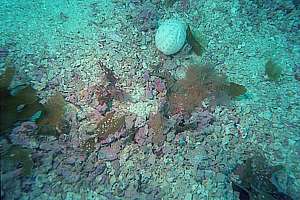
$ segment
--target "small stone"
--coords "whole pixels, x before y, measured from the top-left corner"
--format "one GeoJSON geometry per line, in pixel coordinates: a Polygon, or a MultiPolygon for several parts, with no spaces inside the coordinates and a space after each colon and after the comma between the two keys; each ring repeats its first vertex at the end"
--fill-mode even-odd
{"type": "Polygon", "coordinates": [[[136,134],[135,133],[134,141],[140,146],[142,146],[145,142],[147,137],[148,131],[148,129],[146,125],[145,127],[143,127],[139,128],[136,134]]]}
{"type": "Polygon", "coordinates": [[[66,159],[66,163],[71,165],[75,163],[76,162],[75,157],[69,157],[66,159]]]}
{"type": "Polygon", "coordinates": [[[140,50],[146,50],[147,48],[147,46],[146,45],[142,45],[140,48],[142,49],[140,50]]]}
{"type": "Polygon", "coordinates": [[[193,195],[190,193],[186,194],[186,195],[184,199],[185,200],[192,200],[193,199],[193,195]]]}
{"type": "Polygon", "coordinates": [[[167,142],[171,142],[174,141],[175,137],[176,137],[175,132],[171,131],[171,132],[167,134],[167,140],[166,138],[167,142]]]}
{"type": "Polygon", "coordinates": [[[113,33],[109,35],[109,38],[114,41],[121,43],[123,42],[122,37],[116,33],[113,33]]]}
{"type": "Polygon", "coordinates": [[[33,88],[38,91],[39,91],[43,90],[46,86],[46,82],[37,82],[33,83],[33,88]]]}
{"type": "Polygon", "coordinates": [[[181,146],[185,146],[186,144],[186,140],[185,135],[184,137],[183,135],[179,137],[178,144],[181,146]]]}
{"type": "Polygon", "coordinates": [[[206,170],[198,169],[196,173],[195,179],[197,182],[201,182],[205,180],[209,177],[213,177],[214,176],[214,172],[211,170],[206,170]]]}
{"type": "Polygon", "coordinates": [[[112,161],[118,159],[117,151],[114,149],[110,147],[107,147],[100,149],[98,153],[98,159],[108,161],[112,161]]]}
{"type": "Polygon", "coordinates": [[[106,166],[103,162],[102,164],[98,164],[94,172],[92,172],[98,175],[102,174],[105,170],[106,168],[106,166]]]}
{"type": "Polygon", "coordinates": [[[271,120],[272,116],[272,112],[268,111],[264,111],[266,112],[262,112],[257,115],[262,118],[267,120],[271,120]]]}
{"type": "Polygon", "coordinates": [[[230,140],[230,136],[229,135],[225,135],[223,138],[222,144],[224,145],[228,144],[230,140]]]}
{"type": "Polygon", "coordinates": [[[126,116],[125,121],[125,123],[126,129],[130,129],[134,127],[134,124],[136,119],[136,115],[128,115],[130,116],[126,116]]]}

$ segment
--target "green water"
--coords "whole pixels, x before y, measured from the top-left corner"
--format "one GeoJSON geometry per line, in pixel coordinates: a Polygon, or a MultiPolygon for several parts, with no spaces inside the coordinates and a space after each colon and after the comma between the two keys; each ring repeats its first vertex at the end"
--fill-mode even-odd
{"type": "Polygon", "coordinates": [[[0,99],[1,200],[41,200],[46,199],[147,200],[165,199],[192,200],[264,200],[300,199],[300,14],[300,2],[296,0],[200,0],[43,0],[37,1],[1,0],[0,8],[0,99]]]}

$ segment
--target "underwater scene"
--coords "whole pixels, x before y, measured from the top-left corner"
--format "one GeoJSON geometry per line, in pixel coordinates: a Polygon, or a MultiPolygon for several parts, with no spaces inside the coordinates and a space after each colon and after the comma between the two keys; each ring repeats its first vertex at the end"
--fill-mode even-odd
{"type": "Polygon", "coordinates": [[[1,200],[300,200],[300,0],[0,0],[0,112],[1,200]]]}

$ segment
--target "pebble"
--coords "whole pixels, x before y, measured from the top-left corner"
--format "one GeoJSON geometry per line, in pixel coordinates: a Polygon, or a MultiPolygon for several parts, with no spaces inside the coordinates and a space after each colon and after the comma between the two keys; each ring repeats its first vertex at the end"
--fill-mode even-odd
{"type": "Polygon", "coordinates": [[[197,182],[201,182],[207,179],[209,179],[209,178],[214,176],[214,172],[211,170],[206,170],[198,169],[196,173],[195,179],[197,182]]]}
{"type": "Polygon", "coordinates": [[[171,142],[174,141],[174,140],[176,136],[174,131],[169,132],[167,135],[167,139],[166,137],[167,142],[171,142]]]}
{"type": "Polygon", "coordinates": [[[140,49],[142,50],[146,50],[147,48],[147,46],[145,45],[141,45],[140,49]]]}
{"type": "Polygon", "coordinates": [[[272,118],[272,112],[268,111],[264,111],[266,112],[262,112],[257,115],[262,118],[267,120],[271,120],[272,118]]]}
{"type": "Polygon", "coordinates": [[[108,161],[112,161],[118,159],[118,157],[117,152],[113,149],[109,147],[105,148],[103,148],[99,150],[97,156],[98,154],[98,159],[108,161]]]}
{"type": "Polygon", "coordinates": [[[109,33],[109,38],[114,41],[121,43],[123,42],[123,40],[121,36],[116,33],[111,33],[110,35],[109,33]]]}
{"type": "Polygon", "coordinates": [[[192,200],[193,198],[193,194],[189,193],[187,195],[186,193],[184,200],[192,200]]]}

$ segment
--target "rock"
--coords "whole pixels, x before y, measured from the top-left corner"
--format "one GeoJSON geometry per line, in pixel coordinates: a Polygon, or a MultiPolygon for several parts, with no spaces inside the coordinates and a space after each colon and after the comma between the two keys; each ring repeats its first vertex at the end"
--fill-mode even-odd
{"type": "Polygon", "coordinates": [[[168,133],[167,136],[167,140],[166,138],[167,142],[171,142],[175,140],[176,134],[175,136],[175,131],[172,131],[168,133]]]}
{"type": "Polygon", "coordinates": [[[139,129],[135,135],[134,140],[139,146],[141,146],[145,143],[147,136],[148,132],[148,128],[149,127],[145,126],[140,128],[139,129]]]}
{"type": "Polygon", "coordinates": [[[72,157],[68,157],[65,161],[67,164],[71,165],[75,164],[76,160],[75,156],[70,156],[72,157]]]}
{"type": "Polygon", "coordinates": [[[125,119],[125,123],[126,129],[130,129],[134,127],[135,119],[136,121],[136,116],[134,115],[128,115],[130,116],[126,116],[125,119]]]}
{"type": "Polygon", "coordinates": [[[195,177],[195,180],[198,182],[202,182],[202,181],[207,179],[208,177],[212,177],[214,176],[214,172],[212,170],[198,169],[197,169],[195,177]]]}
{"type": "Polygon", "coordinates": [[[171,19],[162,23],[159,27],[156,33],[155,38],[155,44],[158,49],[163,53],[166,55],[171,55],[177,53],[183,46],[186,40],[186,25],[182,22],[176,19],[171,19]]]}
{"type": "Polygon", "coordinates": [[[59,144],[56,142],[50,143],[46,141],[45,142],[40,144],[39,148],[43,150],[57,152],[59,152],[63,150],[63,147],[59,144]]]}
{"type": "Polygon", "coordinates": [[[122,37],[118,34],[114,32],[112,34],[111,32],[108,36],[110,40],[120,43],[124,42],[123,41],[122,37]]]}
{"type": "Polygon", "coordinates": [[[93,173],[97,175],[98,175],[102,174],[105,170],[106,169],[106,165],[103,163],[99,164],[96,166],[96,167],[95,171],[93,173]]]}
{"type": "Polygon", "coordinates": [[[98,159],[108,161],[112,161],[118,159],[118,155],[117,154],[118,152],[114,149],[110,147],[103,147],[105,148],[101,148],[98,153],[98,159]]]}
{"type": "Polygon", "coordinates": [[[43,166],[42,171],[47,172],[52,169],[53,157],[54,159],[53,153],[50,152],[46,154],[48,155],[42,158],[43,166]]]}
{"type": "Polygon", "coordinates": [[[193,199],[193,195],[191,193],[187,193],[185,196],[184,200],[192,200],[193,199]]]}
{"type": "Polygon", "coordinates": [[[78,173],[70,171],[70,169],[61,169],[61,171],[60,175],[62,175],[64,179],[67,183],[74,183],[78,181],[80,177],[80,175],[78,173]]]}
{"type": "Polygon", "coordinates": [[[67,192],[67,194],[65,200],[80,200],[81,199],[81,195],[78,193],[71,192],[67,192]]]}

